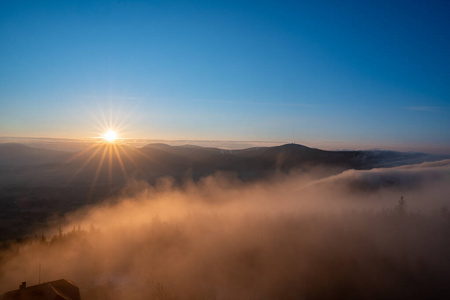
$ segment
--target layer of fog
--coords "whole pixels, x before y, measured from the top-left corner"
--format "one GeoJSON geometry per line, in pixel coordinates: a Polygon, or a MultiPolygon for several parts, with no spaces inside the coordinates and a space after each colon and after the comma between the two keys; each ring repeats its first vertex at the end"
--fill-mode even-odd
{"type": "Polygon", "coordinates": [[[37,238],[11,245],[0,253],[0,293],[17,287],[23,281],[37,285],[40,264],[43,281],[65,278],[73,281],[80,287],[83,299],[264,299],[393,298],[397,297],[420,298],[450,294],[444,283],[450,274],[450,260],[447,250],[450,246],[450,215],[446,207],[450,200],[450,160],[409,166],[365,171],[348,171],[324,178],[325,169],[308,174],[279,175],[269,180],[243,184],[231,174],[220,173],[195,183],[187,181],[181,187],[169,178],[161,179],[154,187],[140,181],[130,182],[120,196],[103,204],[68,215],[61,221],[61,232],[57,227],[45,232],[37,231],[37,238]],[[398,204],[402,196],[405,202],[398,204]]]}

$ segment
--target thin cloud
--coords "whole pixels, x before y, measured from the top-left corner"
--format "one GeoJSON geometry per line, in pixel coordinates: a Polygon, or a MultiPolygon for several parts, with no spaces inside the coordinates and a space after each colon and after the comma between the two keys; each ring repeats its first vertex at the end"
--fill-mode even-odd
{"type": "Polygon", "coordinates": [[[432,112],[436,112],[441,110],[441,108],[437,106],[410,106],[412,107],[407,107],[406,109],[414,111],[419,111],[432,112]]]}
{"type": "Polygon", "coordinates": [[[202,99],[198,99],[200,100],[194,100],[194,102],[206,102],[210,103],[212,102],[216,103],[231,104],[251,105],[266,106],[273,106],[292,107],[313,108],[320,107],[324,107],[324,105],[320,105],[307,103],[295,103],[282,101],[272,102],[274,101],[265,102],[267,101],[262,101],[240,100],[219,100],[215,99],[211,100],[211,99],[206,100],[202,99]]]}

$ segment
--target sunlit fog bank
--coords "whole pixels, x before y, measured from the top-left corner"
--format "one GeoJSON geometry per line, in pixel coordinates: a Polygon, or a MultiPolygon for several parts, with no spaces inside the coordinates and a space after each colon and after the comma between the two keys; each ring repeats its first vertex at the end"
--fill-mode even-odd
{"type": "Polygon", "coordinates": [[[82,299],[348,299],[447,298],[450,292],[445,283],[450,275],[450,213],[448,209],[450,190],[450,160],[409,166],[365,171],[346,171],[337,175],[325,176],[326,170],[318,169],[308,174],[281,175],[251,183],[243,183],[232,174],[220,173],[195,182],[187,181],[181,186],[168,177],[151,186],[143,181],[130,181],[120,195],[100,205],[83,209],[62,217],[54,228],[36,229],[31,238],[5,246],[0,255],[0,293],[17,287],[23,281],[37,285],[40,265],[42,282],[62,278],[74,281],[80,287],[82,299]]]}

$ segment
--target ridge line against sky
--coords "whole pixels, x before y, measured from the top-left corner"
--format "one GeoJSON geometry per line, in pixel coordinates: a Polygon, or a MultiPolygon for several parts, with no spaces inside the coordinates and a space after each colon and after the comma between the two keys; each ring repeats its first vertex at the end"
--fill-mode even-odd
{"type": "MultiPolygon", "coordinates": [[[[156,139],[150,139],[140,138],[136,139],[128,138],[119,138],[115,143],[140,148],[153,143],[161,143],[173,146],[178,146],[191,145],[203,147],[208,147],[233,150],[257,147],[268,147],[279,146],[292,143],[301,145],[312,148],[330,151],[349,151],[372,150],[410,152],[418,152],[434,154],[450,155],[450,148],[424,145],[419,146],[409,145],[384,145],[383,147],[373,144],[369,144],[350,145],[346,143],[319,141],[312,143],[306,143],[299,141],[275,141],[227,140],[178,140],[156,139]]],[[[73,152],[82,150],[95,144],[104,143],[104,139],[100,137],[83,138],[81,139],[76,138],[20,137],[0,137],[0,144],[13,143],[23,144],[30,147],[73,152]]]]}
{"type": "Polygon", "coordinates": [[[120,137],[156,140],[283,141],[315,146],[339,145],[340,149],[383,148],[406,150],[435,149],[431,151],[450,153],[450,1],[324,1],[75,1],[16,1],[0,2],[0,136],[31,136],[81,138],[99,136],[111,123],[120,124],[120,137]]]}

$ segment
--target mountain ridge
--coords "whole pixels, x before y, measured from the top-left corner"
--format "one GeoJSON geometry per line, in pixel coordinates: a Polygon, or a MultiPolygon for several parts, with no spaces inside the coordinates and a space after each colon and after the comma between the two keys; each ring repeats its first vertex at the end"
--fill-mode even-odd
{"type": "Polygon", "coordinates": [[[175,146],[158,143],[138,148],[117,144],[103,144],[75,153],[36,148],[20,144],[0,144],[0,214],[7,220],[20,223],[7,228],[15,229],[0,234],[0,239],[16,236],[52,214],[61,214],[120,195],[125,187],[131,182],[145,182],[151,185],[157,184],[163,178],[171,177],[174,184],[181,184],[192,181],[196,182],[219,173],[247,182],[267,179],[280,174],[307,173],[317,168],[326,171],[327,175],[334,175],[350,169],[365,170],[372,168],[389,167],[438,160],[444,157],[419,153],[406,153],[387,151],[328,151],[295,144],[288,144],[271,147],[256,147],[234,150],[189,145],[175,146]]]}
{"type": "MultiPolygon", "coordinates": [[[[154,154],[163,160],[165,156],[175,155],[175,157],[207,162],[215,158],[222,159],[231,155],[235,158],[239,157],[243,160],[260,160],[261,162],[269,160],[284,161],[284,164],[293,164],[285,168],[299,166],[300,160],[304,163],[343,165],[350,168],[363,169],[374,167],[392,166],[430,161],[435,161],[441,159],[450,158],[450,155],[440,155],[417,152],[403,152],[388,150],[324,150],[293,143],[274,146],[254,147],[239,149],[227,149],[212,147],[206,147],[188,144],[184,145],[174,146],[162,143],[151,143],[139,148],[123,145],[117,145],[116,149],[121,149],[130,153],[137,153],[150,155],[154,154]]],[[[95,151],[101,147],[109,144],[100,144],[91,149],[74,153],[32,147],[19,143],[0,143],[0,165],[20,164],[21,165],[45,163],[59,163],[71,157],[83,156],[95,151]]],[[[242,163],[242,161],[229,161],[229,163],[242,163]]]]}

